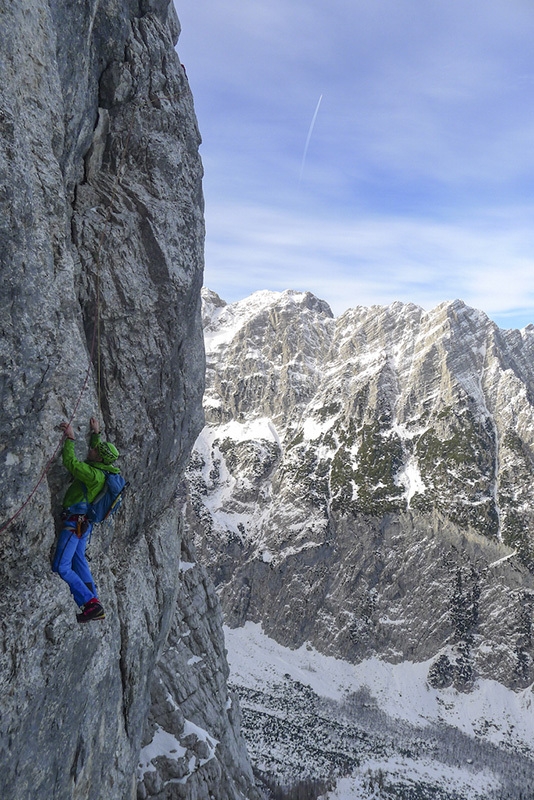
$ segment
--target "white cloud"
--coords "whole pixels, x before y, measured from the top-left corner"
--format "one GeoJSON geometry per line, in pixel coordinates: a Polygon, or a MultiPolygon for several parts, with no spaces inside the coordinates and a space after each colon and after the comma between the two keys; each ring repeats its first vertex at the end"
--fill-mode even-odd
{"type": "Polygon", "coordinates": [[[476,220],[438,222],[433,220],[371,216],[350,220],[293,216],[272,209],[233,206],[209,210],[208,221],[210,235],[207,257],[206,283],[230,301],[261,288],[280,290],[288,288],[307,289],[326,299],[337,314],[354,305],[386,304],[398,300],[414,302],[426,308],[457,297],[492,316],[509,314],[518,309],[531,309],[534,322],[534,240],[528,220],[523,213],[514,226],[507,213],[476,220]],[[227,231],[235,220],[239,220],[239,232],[228,238],[227,231]]]}

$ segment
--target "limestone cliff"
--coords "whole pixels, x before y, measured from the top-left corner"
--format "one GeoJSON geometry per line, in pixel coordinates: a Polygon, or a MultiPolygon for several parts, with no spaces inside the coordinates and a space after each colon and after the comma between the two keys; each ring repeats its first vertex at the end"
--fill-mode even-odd
{"type": "MultiPolygon", "coordinates": [[[[155,787],[167,797],[207,797],[223,785],[222,797],[237,797],[251,785],[250,772],[226,694],[218,608],[212,591],[200,573],[195,582],[179,566],[182,548],[181,474],[201,425],[204,360],[200,315],[203,250],[203,207],[198,132],[188,82],[175,51],[180,25],[169,0],[83,0],[0,2],[0,187],[1,327],[0,504],[1,661],[0,776],[2,800],[125,800],[136,796],[136,772],[142,739],[146,745],[162,712],[155,670],[168,670],[168,683],[179,682],[178,704],[186,697],[190,704],[174,716],[172,733],[198,755],[195,776],[155,787]],[[49,570],[58,514],[67,476],[57,457],[58,423],[74,414],[80,458],[84,456],[87,417],[101,416],[106,437],[117,443],[132,488],[116,522],[93,536],[90,555],[108,617],[101,625],[76,626],[75,607],[65,584],[49,570]],[[185,618],[190,630],[197,629],[207,664],[203,681],[178,660],[184,672],[176,677],[168,663],[170,629],[176,641],[185,618]],[[208,735],[221,742],[208,750],[200,745],[208,735]],[[156,704],[147,722],[151,690],[156,704]]],[[[144,798],[157,789],[142,783],[138,793],[144,798]]]]}

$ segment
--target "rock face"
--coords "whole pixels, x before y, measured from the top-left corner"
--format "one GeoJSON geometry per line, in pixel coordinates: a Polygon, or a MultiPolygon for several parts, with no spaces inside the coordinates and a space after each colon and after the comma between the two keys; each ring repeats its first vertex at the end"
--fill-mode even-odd
{"type": "Polygon", "coordinates": [[[335,320],[327,306],[309,294],[261,292],[229,307],[207,292],[204,312],[208,384],[205,403],[208,424],[196,444],[189,471],[192,501],[189,523],[200,532],[196,546],[214,578],[229,626],[260,621],[265,632],[284,646],[299,647],[309,641],[323,653],[356,662],[376,655],[392,663],[433,659],[429,682],[467,689],[478,676],[495,679],[510,687],[525,687],[533,683],[532,612],[534,600],[532,523],[534,430],[534,329],[501,332],[487,317],[456,300],[427,313],[415,306],[396,303],[389,307],[357,308],[335,320]]]}
{"type": "MultiPolygon", "coordinates": [[[[251,784],[250,769],[226,695],[224,659],[217,608],[212,590],[199,570],[195,580],[178,568],[182,551],[182,471],[203,421],[204,356],[200,315],[203,250],[203,208],[198,133],[188,82],[174,49],[180,27],[169,0],[85,0],[81,3],[26,1],[0,4],[2,82],[0,92],[1,413],[0,417],[1,667],[0,775],[3,800],[124,800],[135,797],[139,749],[163,714],[159,673],[167,671],[167,684],[179,683],[178,702],[189,702],[167,723],[176,737],[190,733],[189,747],[199,758],[195,778],[162,796],[204,798],[219,785],[226,787],[219,797],[240,797],[251,784]],[[92,536],[92,564],[107,613],[106,623],[76,626],[75,607],[65,584],[49,570],[59,512],[68,477],[59,460],[59,421],[75,416],[79,457],[84,457],[86,421],[94,413],[102,419],[105,436],[117,444],[131,489],[118,519],[92,536]],[[176,677],[167,639],[171,630],[174,643],[187,622],[206,661],[204,681],[189,667],[176,677]],[[196,727],[221,743],[209,745],[195,734],[196,727]],[[147,723],[151,692],[156,705],[147,723]]],[[[164,786],[162,780],[139,786],[143,798],[164,786]]]]}
{"type": "Polygon", "coordinates": [[[202,566],[196,562],[194,551],[184,543],[180,572],[182,582],[176,615],[163,653],[154,675],[151,708],[145,731],[138,772],[139,779],[138,798],[201,800],[205,798],[258,798],[251,769],[241,734],[241,717],[238,698],[227,687],[228,671],[220,605],[211,582],[202,566]]]}

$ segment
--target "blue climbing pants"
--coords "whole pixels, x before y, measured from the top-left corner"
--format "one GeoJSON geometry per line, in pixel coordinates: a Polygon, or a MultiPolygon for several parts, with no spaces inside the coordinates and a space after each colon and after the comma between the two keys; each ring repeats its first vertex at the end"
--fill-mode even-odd
{"type": "Polygon", "coordinates": [[[92,524],[87,522],[87,528],[80,537],[78,537],[76,520],[71,517],[64,521],[57,545],[52,567],[68,585],[76,603],[81,607],[92,598],[97,596],[97,590],[85,555],[85,551],[92,528],[92,524]]]}

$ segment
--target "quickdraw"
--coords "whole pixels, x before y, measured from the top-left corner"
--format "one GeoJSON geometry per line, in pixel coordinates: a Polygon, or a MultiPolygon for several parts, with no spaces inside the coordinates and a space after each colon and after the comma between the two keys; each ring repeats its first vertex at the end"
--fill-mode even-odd
{"type": "Polygon", "coordinates": [[[85,515],[77,515],[69,514],[66,512],[63,517],[63,527],[72,529],[77,538],[82,538],[88,529],[89,523],[85,515]]]}

